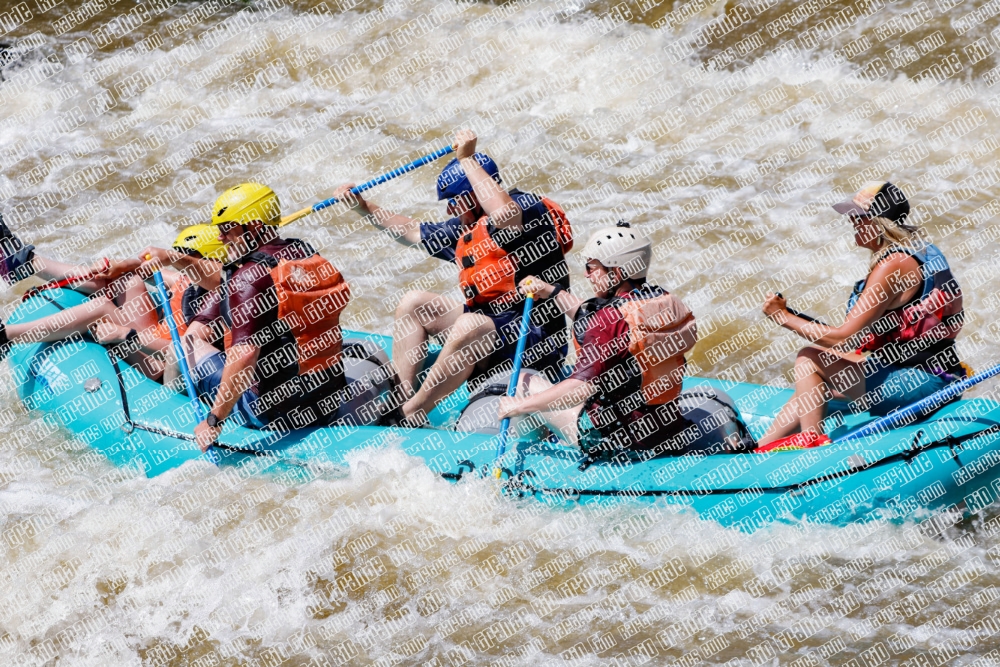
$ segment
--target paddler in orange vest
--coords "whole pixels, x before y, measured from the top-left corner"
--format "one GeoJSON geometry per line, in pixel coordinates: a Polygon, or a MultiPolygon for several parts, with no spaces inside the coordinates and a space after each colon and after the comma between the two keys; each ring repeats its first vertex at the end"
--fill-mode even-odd
{"type": "Polygon", "coordinates": [[[499,418],[538,413],[569,443],[579,444],[582,432],[598,434],[598,443],[587,443],[590,452],[599,444],[603,449],[681,453],[684,449],[670,440],[691,424],[681,417],[675,402],[680,395],[687,354],[698,340],[695,317],[680,299],[647,281],[647,274],[652,255],[651,241],[621,221],[618,226],[599,229],[585,245],[586,273],[596,298],[584,301],[554,285],[531,276],[520,284],[522,291],[531,291],[537,299],[552,301],[573,321],[573,335],[577,350],[577,362],[570,377],[554,385],[538,375],[521,378],[517,397],[500,399],[499,418]]]}
{"type": "Polygon", "coordinates": [[[247,182],[225,191],[214,203],[211,223],[226,248],[230,263],[213,273],[203,262],[171,254],[166,260],[179,269],[201,264],[196,282],[212,292],[184,335],[186,350],[189,345],[196,391],[213,406],[205,420],[196,426],[195,434],[203,451],[216,440],[224,421],[235,415],[239,422],[251,428],[279,430],[331,424],[337,419],[345,380],[341,359],[342,341],[339,319],[350,298],[350,289],[339,271],[303,240],[279,238],[280,206],[278,197],[270,187],[247,182]],[[223,331],[229,332],[222,352],[211,343],[220,339],[223,331]]]}
{"type": "Polygon", "coordinates": [[[941,250],[922,239],[919,229],[907,222],[911,206],[902,191],[891,182],[876,182],[865,185],[854,197],[832,207],[852,220],[856,245],[872,252],[868,276],[857,283],[848,303],[845,323],[836,327],[805,319],[788,311],[783,297],[769,293],[762,310],[771,320],[813,342],[798,353],[794,367],[795,392],[759,443],[762,447],[798,431],[814,438],[822,435],[828,400],[836,398],[854,401],[856,407],[879,416],[922,399],[966,375],[955,348],[955,339],[963,324],[962,293],[941,250]]]}
{"type": "MultiPolygon", "coordinates": [[[[190,280],[186,273],[174,270],[164,269],[162,276],[167,287],[171,308],[179,334],[184,335],[190,322],[201,309],[203,300],[209,291],[190,280]]],[[[187,227],[180,233],[171,246],[174,252],[197,261],[202,260],[212,263],[212,268],[218,270],[228,260],[225,246],[219,239],[218,231],[212,226],[201,224],[187,227]]],[[[159,336],[167,340],[171,339],[169,327],[166,321],[162,321],[158,327],[159,336]]],[[[156,248],[156,255],[160,258],[168,257],[170,252],[156,248]]],[[[146,267],[141,267],[139,273],[147,273],[146,267]]]]}
{"type": "MultiPolygon", "coordinates": [[[[395,312],[393,359],[401,385],[403,425],[419,425],[432,408],[468,379],[472,385],[507,366],[508,373],[515,352],[525,298],[517,290],[518,281],[535,274],[565,289],[570,286],[564,254],[573,244],[569,224],[562,209],[549,199],[521,191],[504,189],[497,164],[485,154],[476,152],[477,135],[466,129],[455,134],[455,158],[444,168],[437,181],[437,199],[447,201],[448,221],[437,223],[421,222],[389,211],[350,193],[351,183],[338,189],[334,195],[406,246],[422,246],[432,257],[457,264],[464,303],[428,291],[412,291],[404,295],[395,312]],[[415,392],[426,355],[429,336],[447,334],[441,353],[415,392]]],[[[566,323],[562,313],[552,308],[539,308],[533,312],[524,365],[559,379],[566,350],[566,323]]]]}

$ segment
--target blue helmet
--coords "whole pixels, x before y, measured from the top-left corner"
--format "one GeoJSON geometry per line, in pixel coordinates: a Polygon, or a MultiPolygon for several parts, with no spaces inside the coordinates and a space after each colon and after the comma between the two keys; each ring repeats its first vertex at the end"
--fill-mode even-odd
{"type": "MultiPolygon", "coordinates": [[[[450,199],[473,191],[472,186],[462,167],[457,159],[452,159],[443,169],[437,180],[437,194],[438,200],[450,199]]],[[[473,156],[483,168],[498,184],[502,184],[498,168],[495,162],[486,154],[477,152],[473,156]]]]}

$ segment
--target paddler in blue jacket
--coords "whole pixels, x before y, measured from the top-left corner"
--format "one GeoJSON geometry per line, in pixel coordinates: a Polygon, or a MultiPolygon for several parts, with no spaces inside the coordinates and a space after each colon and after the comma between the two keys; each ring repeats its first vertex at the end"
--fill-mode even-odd
{"type": "MultiPolygon", "coordinates": [[[[456,133],[455,157],[443,170],[437,181],[438,200],[447,200],[450,219],[439,223],[422,222],[388,211],[350,192],[351,184],[340,187],[334,194],[406,246],[421,246],[433,257],[458,264],[460,287],[466,303],[426,291],[412,291],[404,295],[396,310],[393,355],[404,401],[401,407],[402,424],[420,425],[425,414],[468,379],[471,385],[511,363],[516,349],[524,300],[516,285],[530,274],[567,289],[570,285],[564,255],[573,243],[565,213],[552,200],[516,190],[504,190],[497,165],[485,154],[476,152],[477,135],[465,129],[456,133]],[[443,349],[417,391],[418,375],[427,356],[428,338],[434,335],[446,335],[443,349]]],[[[559,379],[566,348],[566,323],[563,314],[554,307],[533,311],[524,365],[559,379]]]]}
{"type": "Polygon", "coordinates": [[[876,182],[865,185],[854,197],[832,207],[852,220],[856,244],[873,252],[867,277],[857,283],[849,301],[845,321],[838,328],[806,319],[789,311],[782,296],[769,293],[762,310],[771,320],[813,342],[798,353],[794,367],[795,392],[758,444],[763,446],[797,431],[820,435],[830,398],[854,400],[855,407],[879,416],[927,397],[966,374],[955,349],[955,339],[963,324],[962,293],[941,250],[923,240],[918,229],[907,222],[911,206],[902,191],[891,182],[876,182]]]}

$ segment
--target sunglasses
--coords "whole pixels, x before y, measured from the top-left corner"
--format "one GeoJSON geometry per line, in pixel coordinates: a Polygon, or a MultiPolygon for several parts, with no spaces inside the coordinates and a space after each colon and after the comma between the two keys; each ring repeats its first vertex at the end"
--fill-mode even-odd
{"type": "Polygon", "coordinates": [[[227,223],[222,223],[217,226],[220,233],[224,235],[228,233],[234,229],[240,227],[244,227],[240,223],[234,222],[225,222],[227,223]]]}

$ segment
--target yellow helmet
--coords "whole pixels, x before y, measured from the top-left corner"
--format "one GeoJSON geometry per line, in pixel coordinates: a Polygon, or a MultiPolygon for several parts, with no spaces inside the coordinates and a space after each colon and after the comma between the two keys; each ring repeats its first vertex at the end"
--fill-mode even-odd
{"type": "Polygon", "coordinates": [[[211,224],[215,226],[233,222],[240,224],[245,224],[258,219],[266,225],[277,226],[280,222],[280,205],[278,197],[272,189],[264,185],[253,183],[243,183],[227,190],[221,194],[214,204],[211,224]]]}
{"type": "Polygon", "coordinates": [[[171,246],[179,251],[190,250],[197,251],[204,258],[217,260],[224,263],[229,259],[224,244],[219,238],[218,230],[210,225],[201,224],[187,227],[183,229],[171,246]]]}

